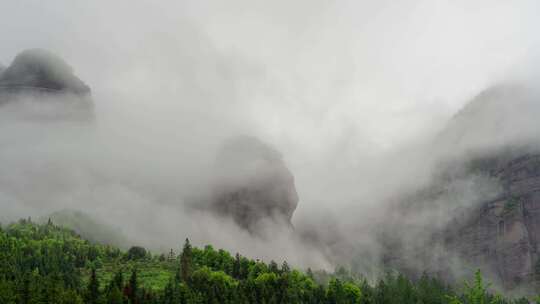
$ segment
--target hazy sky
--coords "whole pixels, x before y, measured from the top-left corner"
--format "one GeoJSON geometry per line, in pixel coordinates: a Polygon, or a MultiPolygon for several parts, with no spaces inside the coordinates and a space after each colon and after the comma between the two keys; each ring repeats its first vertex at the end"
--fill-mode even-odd
{"type": "MultiPolygon", "coordinates": [[[[321,149],[328,142],[339,142],[340,138],[353,136],[357,141],[387,147],[425,130],[425,126],[450,116],[470,97],[491,83],[505,76],[510,70],[530,57],[540,38],[535,34],[540,4],[536,1],[311,1],[113,1],[2,1],[0,62],[8,64],[16,53],[25,48],[39,47],[50,49],[64,57],[98,94],[117,84],[130,89],[139,82],[149,81],[147,92],[156,89],[149,85],[168,86],[155,80],[175,73],[166,67],[175,68],[173,55],[191,56],[192,64],[214,70],[201,77],[235,77],[227,91],[242,100],[243,116],[249,118],[261,132],[278,142],[299,142],[321,149]]],[[[208,94],[220,94],[220,88],[208,88],[208,94]]]]}

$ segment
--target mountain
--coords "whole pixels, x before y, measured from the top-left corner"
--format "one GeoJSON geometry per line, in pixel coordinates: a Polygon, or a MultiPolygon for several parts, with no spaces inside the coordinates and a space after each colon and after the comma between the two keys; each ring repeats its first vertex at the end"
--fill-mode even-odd
{"type": "Polygon", "coordinates": [[[90,88],[73,73],[73,68],[66,63],[63,59],[49,51],[41,49],[30,49],[21,52],[15,58],[9,67],[3,70],[0,76],[0,87],[7,88],[36,88],[47,89],[53,91],[65,91],[80,95],[85,95],[90,94],[90,88]]]}
{"type": "Polygon", "coordinates": [[[28,49],[18,54],[7,68],[0,68],[0,106],[9,106],[19,118],[42,119],[58,121],[59,120],[71,120],[84,121],[93,119],[93,104],[90,87],[75,75],[73,68],[57,55],[49,51],[41,49],[28,49]]]}
{"type": "Polygon", "coordinates": [[[430,144],[439,156],[438,168],[429,185],[403,198],[392,214],[392,223],[382,237],[386,247],[385,262],[409,273],[429,272],[453,280],[479,267],[494,280],[497,285],[507,290],[537,290],[540,276],[540,139],[537,134],[540,123],[540,100],[536,91],[520,85],[497,85],[486,90],[474,98],[449,121],[448,125],[430,144]],[[411,228],[411,218],[415,224],[411,228]]]}
{"type": "Polygon", "coordinates": [[[294,177],[285,164],[280,153],[273,148],[254,137],[247,136],[233,137],[225,142],[218,153],[216,160],[216,173],[213,185],[210,209],[219,215],[230,217],[241,227],[252,233],[259,233],[263,224],[284,224],[292,228],[291,219],[298,203],[298,197],[295,186],[294,177]]]}

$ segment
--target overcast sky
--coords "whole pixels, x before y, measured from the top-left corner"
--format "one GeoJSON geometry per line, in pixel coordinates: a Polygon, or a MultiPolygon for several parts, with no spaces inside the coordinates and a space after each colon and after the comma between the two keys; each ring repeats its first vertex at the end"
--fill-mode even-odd
{"type": "MultiPolygon", "coordinates": [[[[470,97],[493,82],[505,77],[509,71],[528,59],[537,48],[539,37],[536,33],[540,4],[536,1],[323,1],[146,1],[1,1],[0,60],[5,66],[22,49],[37,47],[50,49],[64,57],[96,93],[110,89],[113,81],[141,81],[159,78],[162,67],[151,66],[176,52],[175,48],[193,48],[178,55],[186,55],[203,50],[226,61],[238,61],[236,73],[251,74],[258,79],[244,79],[235,83],[239,95],[248,94],[249,116],[266,135],[277,140],[312,142],[315,136],[325,142],[354,134],[356,139],[387,147],[426,130],[425,126],[448,117],[470,97]]],[[[204,60],[204,56],[192,55],[194,60],[204,60]]]]}

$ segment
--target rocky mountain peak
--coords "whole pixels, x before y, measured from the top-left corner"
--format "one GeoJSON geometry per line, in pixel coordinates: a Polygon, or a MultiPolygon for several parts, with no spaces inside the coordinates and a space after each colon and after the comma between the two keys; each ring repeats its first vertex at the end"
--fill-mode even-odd
{"type": "Polygon", "coordinates": [[[84,95],[90,93],[90,88],[74,74],[73,68],[66,63],[62,58],[46,50],[40,49],[30,49],[21,52],[15,58],[9,67],[5,68],[0,75],[0,87],[7,88],[37,88],[46,89],[54,91],[65,91],[77,94],[84,95]]]}
{"type": "Polygon", "coordinates": [[[220,215],[230,217],[241,227],[251,232],[256,233],[261,223],[266,220],[287,224],[292,227],[291,220],[293,213],[297,206],[298,198],[294,182],[294,177],[285,164],[280,153],[268,145],[253,137],[241,136],[228,140],[222,147],[218,154],[216,161],[216,177],[213,189],[212,210],[220,215]]]}
{"type": "Polygon", "coordinates": [[[73,68],[60,57],[49,51],[41,49],[31,49],[20,52],[8,67],[0,70],[0,106],[10,107],[9,119],[38,120],[62,121],[67,120],[92,121],[94,117],[93,104],[90,87],[74,74],[73,68]]]}

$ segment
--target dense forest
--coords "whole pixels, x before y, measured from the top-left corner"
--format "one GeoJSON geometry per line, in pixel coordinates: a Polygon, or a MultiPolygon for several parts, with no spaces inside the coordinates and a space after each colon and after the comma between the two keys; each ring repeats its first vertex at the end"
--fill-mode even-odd
{"type": "Polygon", "coordinates": [[[56,225],[50,220],[45,224],[37,224],[27,218],[3,227],[0,226],[0,304],[75,303],[145,304],[200,303],[361,303],[446,303],[450,304],[529,303],[530,299],[506,299],[502,296],[490,293],[479,272],[471,282],[466,282],[463,286],[451,287],[436,279],[425,275],[415,281],[396,273],[390,273],[376,282],[369,282],[365,279],[350,274],[342,268],[332,274],[308,269],[304,272],[290,267],[285,261],[280,265],[273,261],[266,262],[250,259],[208,246],[203,249],[193,247],[187,239],[179,253],[172,250],[167,254],[154,254],[136,245],[125,252],[113,246],[92,243],[83,239],[73,231],[56,225]]]}

